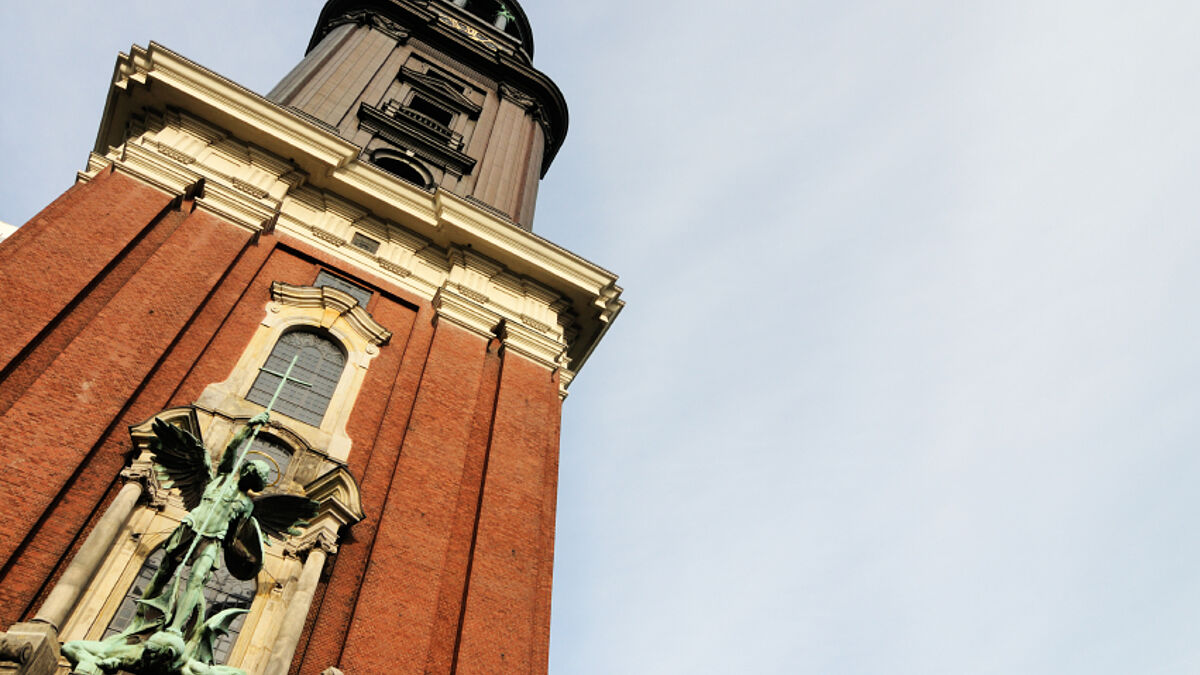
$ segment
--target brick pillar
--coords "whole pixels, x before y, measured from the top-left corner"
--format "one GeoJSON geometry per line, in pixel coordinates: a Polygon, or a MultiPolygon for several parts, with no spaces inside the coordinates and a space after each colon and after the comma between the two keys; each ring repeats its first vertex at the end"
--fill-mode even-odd
{"type": "Polygon", "coordinates": [[[173,197],[126,176],[107,171],[99,173],[91,183],[71,189],[32,219],[6,242],[0,260],[0,307],[5,307],[5,320],[0,323],[0,377],[15,357],[45,329],[112,264],[173,203],[173,197]]]}
{"type": "Polygon", "coordinates": [[[487,468],[488,446],[492,432],[501,363],[499,352],[500,340],[493,340],[489,346],[482,382],[478,394],[474,421],[456,509],[451,542],[446,556],[439,593],[437,614],[426,664],[426,673],[451,673],[453,667],[459,624],[461,620],[467,580],[469,574],[484,474],[487,468]]]}
{"type": "MultiPolygon", "coordinates": [[[[360,485],[362,505],[367,517],[351,529],[348,538],[342,542],[330,573],[330,577],[311,625],[302,641],[303,648],[292,671],[307,675],[318,675],[340,660],[379,527],[381,513],[387,501],[389,490],[412,414],[435,332],[432,306],[424,305],[411,324],[411,333],[405,343],[402,360],[389,392],[381,392],[377,397],[386,399],[386,407],[372,445],[357,446],[350,458],[351,469],[360,485]]],[[[383,349],[399,348],[394,344],[383,349]]]]}
{"type": "Polygon", "coordinates": [[[477,411],[487,355],[488,340],[442,319],[438,322],[398,463],[379,522],[378,529],[338,667],[349,673],[423,674],[436,617],[446,558],[451,548],[464,472],[468,469],[468,458],[476,414],[490,415],[490,411],[477,411]]]}
{"type": "Polygon", "coordinates": [[[455,671],[458,675],[494,675],[500,673],[545,673],[549,630],[549,598],[553,557],[553,534],[561,405],[556,378],[550,370],[510,351],[504,358],[467,593],[455,671]]]}
{"type": "MultiPolygon", "coordinates": [[[[250,240],[251,233],[204,213],[191,213],[23,394],[0,420],[0,523],[0,560],[7,564],[22,541],[144,383],[250,240]]],[[[27,606],[37,589],[8,583],[0,584],[0,621],[11,621],[13,608],[27,606]]],[[[78,515],[81,523],[87,512],[78,515]]]]}

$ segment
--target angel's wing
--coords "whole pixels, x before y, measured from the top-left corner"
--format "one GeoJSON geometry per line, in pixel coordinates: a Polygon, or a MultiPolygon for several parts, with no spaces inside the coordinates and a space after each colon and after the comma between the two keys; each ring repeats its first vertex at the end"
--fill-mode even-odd
{"type": "Polygon", "coordinates": [[[159,479],[164,481],[164,487],[177,487],[182,494],[185,507],[190,511],[200,504],[206,484],[214,478],[208,452],[200,441],[185,430],[157,419],[151,424],[156,437],[151,442],[151,452],[158,469],[159,479]]]}
{"type": "Polygon", "coordinates": [[[193,658],[205,664],[211,664],[214,660],[215,645],[220,636],[230,632],[233,622],[240,616],[248,613],[248,609],[232,607],[220,611],[203,623],[193,640],[195,650],[193,658]]]}
{"type": "Polygon", "coordinates": [[[267,493],[254,498],[253,516],[259,523],[262,533],[270,538],[282,540],[289,534],[300,534],[296,527],[308,526],[308,521],[317,515],[318,503],[303,496],[284,493],[267,493]]]}

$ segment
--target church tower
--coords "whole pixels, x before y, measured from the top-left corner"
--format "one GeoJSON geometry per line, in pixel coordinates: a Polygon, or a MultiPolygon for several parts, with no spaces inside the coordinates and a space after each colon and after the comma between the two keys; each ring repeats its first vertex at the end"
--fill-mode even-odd
{"type": "MultiPolygon", "coordinates": [[[[249,496],[288,495],[313,501],[315,518],[267,543],[246,580],[228,563],[201,577],[188,557],[209,616],[231,609],[228,633],[212,631],[211,661],[257,675],[546,673],[547,667],[560,417],[567,388],[623,306],[614,274],[532,233],[537,189],[567,134],[567,108],[558,87],[534,67],[531,25],[515,0],[330,0],[322,10],[305,57],[265,96],[253,93],[154,42],[119,56],[95,146],[74,186],[0,245],[0,407],[0,628],[0,673],[71,673],[60,646],[121,642],[137,650],[147,586],[171,553],[173,531],[231,548],[239,534],[205,535],[177,468],[164,467],[162,423],[199,440],[209,476],[236,451],[263,464],[266,488],[249,496]],[[268,423],[251,422],[269,408],[268,423]]],[[[139,651],[119,668],[137,673],[150,658],[139,651]]],[[[254,520],[270,531],[267,506],[254,520]]]]}

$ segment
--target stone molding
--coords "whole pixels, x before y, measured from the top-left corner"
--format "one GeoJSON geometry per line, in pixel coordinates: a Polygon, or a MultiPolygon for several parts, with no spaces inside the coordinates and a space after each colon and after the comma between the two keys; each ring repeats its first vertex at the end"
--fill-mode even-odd
{"type": "Polygon", "coordinates": [[[392,333],[381,325],[349,294],[337,289],[325,287],[297,286],[277,281],[272,283],[271,294],[274,301],[283,305],[307,308],[321,308],[324,312],[320,325],[327,329],[339,318],[344,319],[364,340],[376,346],[382,346],[390,340],[392,333]]]}
{"type": "Polygon", "coordinates": [[[394,116],[389,114],[382,109],[363,103],[357,114],[363,129],[370,131],[389,145],[395,148],[412,150],[419,157],[457,175],[464,175],[470,172],[477,163],[475,159],[460,150],[461,138],[457,145],[438,136],[420,124],[402,115],[394,116]]]}
{"type": "Polygon", "coordinates": [[[440,307],[441,314],[493,334],[502,321],[511,335],[530,335],[530,339],[514,339],[513,349],[538,353],[539,363],[559,363],[572,380],[624,305],[615,275],[444,189],[427,192],[398,179],[360,159],[361,149],[306,119],[196,65],[157,44],[121,55],[96,149],[80,179],[86,181],[109,165],[172,194],[197,192],[197,206],[254,231],[277,230],[300,239],[339,260],[373,274],[440,307]],[[459,269],[474,270],[456,251],[469,250],[495,272],[488,278],[454,279],[459,269]],[[358,231],[382,242],[378,251],[371,255],[347,244],[358,231]],[[221,128],[204,120],[221,120],[221,128]],[[552,351],[546,341],[558,343],[552,351]]]}
{"type": "Polygon", "coordinates": [[[339,528],[351,526],[366,517],[361,505],[361,499],[357,484],[353,477],[345,467],[339,466],[314,480],[304,487],[306,495],[320,504],[317,519],[330,518],[339,528]]]}
{"type": "Polygon", "coordinates": [[[501,316],[465,294],[459,289],[449,286],[440,288],[432,302],[439,320],[447,320],[480,336],[489,339],[496,336],[497,331],[503,320],[501,316]]]}
{"type": "Polygon", "coordinates": [[[289,418],[278,411],[271,415],[287,421],[287,430],[305,445],[341,463],[348,459],[352,441],[346,429],[353,402],[361,389],[371,362],[380,354],[380,347],[390,339],[392,333],[376,322],[351,296],[338,289],[296,286],[275,282],[272,286],[272,298],[266,305],[263,318],[226,380],[208,385],[201,393],[196,405],[231,418],[248,418],[262,411],[263,406],[249,402],[245,397],[277,342],[288,331],[304,327],[322,327],[346,352],[346,366],[330,400],[319,427],[289,418]]]}
{"type": "Polygon", "coordinates": [[[509,101],[521,108],[542,128],[545,137],[549,138],[553,132],[549,117],[544,108],[535,98],[506,83],[499,83],[499,91],[502,99],[509,101]]]}
{"type": "Polygon", "coordinates": [[[449,82],[436,74],[428,74],[405,65],[401,69],[399,79],[407,82],[419,91],[435,98],[441,98],[448,102],[452,105],[467,111],[472,118],[477,117],[482,111],[482,107],[474,101],[464,96],[462,92],[449,82]]]}
{"type": "Polygon", "coordinates": [[[400,23],[377,13],[364,10],[353,10],[345,13],[326,24],[326,33],[339,26],[349,24],[364,26],[368,26],[383,33],[400,44],[404,44],[408,40],[409,34],[400,23]]]}

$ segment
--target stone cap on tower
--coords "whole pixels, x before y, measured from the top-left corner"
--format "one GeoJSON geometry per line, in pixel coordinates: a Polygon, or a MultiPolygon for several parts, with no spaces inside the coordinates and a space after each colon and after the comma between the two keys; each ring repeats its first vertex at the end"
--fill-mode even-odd
{"type": "MultiPolygon", "coordinates": [[[[534,44],[531,26],[523,9],[516,0],[428,0],[420,3],[435,11],[455,16],[479,29],[485,34],[517,45],[528,61],[533,60],[534,44]]],[[[323,37],[335,27],[338,17],[355,10],[376,11],[385,15],[396,9],[397,3],[387,0],[330,0],[323,9],[308,47],[308,51],[314,49],[323,37]]]]}

